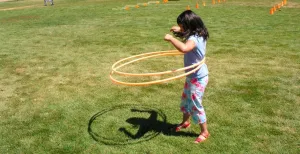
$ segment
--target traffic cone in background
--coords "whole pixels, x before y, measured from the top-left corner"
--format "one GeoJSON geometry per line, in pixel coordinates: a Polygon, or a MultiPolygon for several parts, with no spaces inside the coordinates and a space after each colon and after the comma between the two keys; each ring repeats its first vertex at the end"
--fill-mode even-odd
{"type": "Polygon", "coordinates": [[[273,6],[273,10],[275,13],[276,9],[276,6],[273,6]]]}
{"type": "Polygon", "coordinates": [[[186,10],[190,10],[190,6],[188,5],[186,8],[186,10]]]}
{"type": "Polygon", "coordinates": [[[135,5],[135,8],[139,8],[139,5],[135,5]]]}
{"type": "Polygon", "coordinates": [[[215,0],[212,0],[212,4],[214,5],[215,4],[215,0]]]}
{"type": "Polygon", "coordinates": [[[144,2],[143,6],[147,6],[149,4],[145,3],[144,2]]]}
{"type": "Polygon", "coordinates": [[[284,5],[288,4],[287,3],[287,0],[283,0],[284,5]]]}
{"type": "Polygon", "coordinates": [[[219,3],[222,1],[218,0],[218,4],[219,3]]]}
{"type": "Polygon", "coordinates": [[[281,8],[281,4],[277,4],[277,8],[280,9],[281,8]]]}
{"type": "Polygon", "coordinates": [[[273,15],[274,13],[273,6],[270,10],[270,14],[273,15]]]}
{"type": "Polygon", "coordinates": [[[129,10],[131,9],[127,6],[125,6],[125,10],[129,10]]]}
{"type": "Polygon", "coordinates": [[[196,6],[196,8],[199,9],[199,3],[197,1],[196,6]]]}

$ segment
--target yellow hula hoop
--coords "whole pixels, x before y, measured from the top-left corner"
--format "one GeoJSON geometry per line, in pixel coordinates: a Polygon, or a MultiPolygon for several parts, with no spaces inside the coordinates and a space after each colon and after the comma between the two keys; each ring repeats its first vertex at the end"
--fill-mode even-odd
{"type": "Polygon", "coordinates": [[[153,84],[157,84],[177,79],[181,78],[193,73],[194,72],[201,68],[205,61],[205,58],[201,61],[197,63],[190,66],[170,71],[159,72],[155,73],[128,73],[117,71],[117,69],[134,62],[153,57],[162,56],[178,55],[182,55],[184,53],[181,53],[176,50],[172,50],[170,51],[162,51],[146,53],[137,55],[122,59],[113,64],[111,73],[110,74],[110,78],[114,83],[126,85],[131,86],[144,86],[153,84]],[[111,76],[115,73],[120,75],[133,76],[151,76],[167,74],[185,70],[189,69],[191,68],[195,68],[190,71],[176,76],[160,80],[151,81],[145,82],[136,82],[138,83],[130,82],[125,82],[117,80],[111,76]],[[132,60],[123,64],[116,66],[122,62],[126,61],[130,59],[136,58],[138,57],[143,57],[136,59],[132,60]],[[144,57],[141,56],[146,56],[144,57]]]}
{"type": "MultiPolygon", "coordinates": [[[[120,63],[128,60],[134,58],[143,57],[141,56],[153,55],[166,54],[164,53],[169,54],[175,53],[178,54],[184,54],[182,53],[181,53],[176,50],[172,50],[168,51],[163,51],[151,52],[137,55],[131,56],[127,58],[122,59],[118,61],[112,65],[112,70],[116,72],[119,72],[115,70],[118,69],[118,68],[131,63],[137,61],[144,59],[147,59],[144,57],[143,58],[138,60],[134,60],[131,62],[124,64],[123,63],[120,67],[119,65],[116,69],[116,65],[118,65],[120,63]]],[[[148,58],[150,58],[149,56],[148,58]]]]}
{"type": "Polygon", "coordinates": [[[117,66],[113,66],[112,69],[115,73],[122,75],[133,76],[146,76],[161,75],[160,73],[162,72],[154,73],[127,73],[119,71],[116,70],[122,67],[131,63],[136,62],[141,60],[150,58],[154,57],[163,56],[169,56],[178,55],[182,55],[182,53],[163,53],[161,54],[156,54],[140,58],[127,62],[116,67],[117,66]]]}
{"type": "Polygon", "coordinates": [[[176,72],[185,70],[193,68],[197,66],[201,63],[201,61],[195,64],[191,65],[187,67],[182,68],[168,71],[152,73],[127,73],[119,71],[116,70],[122,67],[131,63],[145,59],[146,59],[159,56],[170,56],[179,55],[183,55],[183,53],[179,52],[176,50],[171,50],[169,51],[162,51],[147,53],[142,54],[133,56],[123,59],[122,59],[118,61],[114,64],[113,63],[112,70],[115,71],[113,72],[121,75],[130,76],[157,76],[165,74],[174,73],[176,72]],[[116,67],[116,65],[118,65],[120,63],[130,59],[140,57],[145,55],[151,55],[149,56],[148,56],[136,59],[123,64],[116,67]]]}

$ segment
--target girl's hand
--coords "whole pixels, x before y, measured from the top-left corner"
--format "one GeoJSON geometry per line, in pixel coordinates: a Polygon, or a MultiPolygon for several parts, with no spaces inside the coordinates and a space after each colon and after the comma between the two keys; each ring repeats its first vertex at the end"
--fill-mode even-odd
{"type": "Polygon", "coordinates": [[[180,32],[181,30],[182,29],[178,26],[174,26],[169,30],[172,32],[180,32]]]}
{"type": "Polygon", "coordinates": [[[173,38],[173,36],[169,34],[166,34],[164,38],[164,40],[169,41],[173,38]]]}

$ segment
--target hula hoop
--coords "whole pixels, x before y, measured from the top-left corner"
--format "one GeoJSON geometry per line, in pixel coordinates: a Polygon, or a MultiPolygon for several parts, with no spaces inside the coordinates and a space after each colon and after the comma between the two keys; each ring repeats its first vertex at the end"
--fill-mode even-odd
{"type": "Polygon", "coordinates": [[[201,68],[205,61],[205,57],[199,62],[195,64],[189,66],[174,70],[161,72],[151,73],[127,73],[119,71],[116,70],[131,63],[138,61],[149,58],[160,56],[166,56],[183,55],[183,53],[181,53],[176,50],[171,50],[169,51],[165,51],[151,52],[132,56],[122,59],[118,61],[112,65],[112,70],[110,74],[110,79],[115,83],[131,86],[144,86],[153,84],[157,84],[173,80],[178,79],[193,73],[199,69],[201,68]],[[155,76],[172,73],[189,69],[192,69],[190,68],[195,68],[190,71],[176,76],[160,80],[151,81],[145,82],[125,82],[117,80],[111,76],[115,73],[120,75],[131,76],[155,76]],[[115,66],[123,62],[134,58],[138,58],[133,60],[132,60],[118,66],[115,66]]]}
{"type": "Polygon", "coordinates": [[[187,67],[182,68],[168,71],[152,73],[127,73],[119,71],[116,70],[124,66],[132,63],[138,61],[145,59],[146,59],[159,56],[170,56],[179,55],[183,55],[183,53],[179,52],[176,50],[171,50],[169,51],[162,51],[146,53],[137,55],[122,59],[118,61],[114,64],[113,63],[112,70],[116,73],[121,75],[130,76],[156,76],[165,74],[174,73],[176,72],[185,70],[193,68],[197,66],[201,63],[201,61],[195,64],[191,65],[187,67]],[[120,63],[130,59],[140,57],[145,55],[151,55],[149,56],[148,56],[136,59],[125,63],[116,67],[116,65],[118,65],[120,63]]]}
{"type": "Polygon", "coordinates": [[[115,70],[115,66],[120,63],[129,59],[135,58],[148,55],[160,54],[167,53],[175,53],[184,54],[182,53],[181,53],[176,50],[171,50],[169,51],[163,51],[151,52],[137,55],[131,56],[127,58],[122,59],[118,61],[114,64],[112,66],[112,70],[116,71],[115,70]]]}
{"type": "MultiPolygon", "coordinates": [[[[170,73],[177,72],[181,70],[179,70],[169,71],[153,73],[127,73],[119,71],[116,70],[124,66],[132,63],[138,61],[145,59],[146,59],[154,57],[163,56],[167,56],[182,55],[181,53],[164,53],[162,54],[157,54],[144,57],[140,58],[130,61],[116,67],[114,66],[113,65],[112,70],[116,73],[121,75],[132,76],[152,76],[165,74],[170,73]]],[[[117,62],[116,64],[118,64],[117,62]]]]}

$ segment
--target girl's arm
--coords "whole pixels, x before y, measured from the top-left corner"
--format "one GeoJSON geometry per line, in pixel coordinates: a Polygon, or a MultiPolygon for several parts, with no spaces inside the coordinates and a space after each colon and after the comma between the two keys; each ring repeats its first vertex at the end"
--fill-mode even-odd
{"type": "Polygon", "coordinates": [[[190,40],[189,40],[185,43],[182,42],[175,38],[171,35],[170,34],[166,34],[164,38],[164,40],[171,42],[175,48],[181,52],[186,53],[192,51],[192,49],[194,49],[196,45],[194,41],[190,40]]]}

